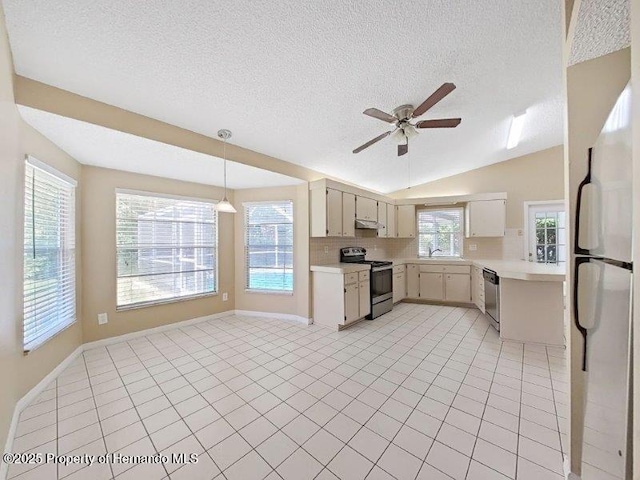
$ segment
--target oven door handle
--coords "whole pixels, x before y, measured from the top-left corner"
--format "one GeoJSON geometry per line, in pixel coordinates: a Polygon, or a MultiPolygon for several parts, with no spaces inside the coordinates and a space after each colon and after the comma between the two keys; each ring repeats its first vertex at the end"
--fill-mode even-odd
{"type": "Polygon", "coordinates": [[[387,270],[392,270],[393,267],[391,266],[387,266],[385,267],[377,267],[372,269],[371,272],[379,272],[387,270]]]}

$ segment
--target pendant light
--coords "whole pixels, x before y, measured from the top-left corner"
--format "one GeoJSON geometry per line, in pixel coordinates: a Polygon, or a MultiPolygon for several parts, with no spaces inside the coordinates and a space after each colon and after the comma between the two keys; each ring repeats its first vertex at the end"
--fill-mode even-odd
{"type": "Polygon", "coordinates": [[[232,136],[232,132],[226,129],[222,129],[217,132],[219,138],[223,139],[224,143],[223,149],[224,167],[224,196],[222,200],[216,204],[216,209],[218,212],[231,213],[235,213],[237,212],[233,205],[228,201],[227,196],[227,169],[226,148],[226,144],[228,139],[232,136]]]}

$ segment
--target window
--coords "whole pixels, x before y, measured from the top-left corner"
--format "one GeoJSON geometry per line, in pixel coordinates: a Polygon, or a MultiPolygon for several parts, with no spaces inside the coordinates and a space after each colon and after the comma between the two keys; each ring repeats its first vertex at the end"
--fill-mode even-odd
{"type": "Polygon", "coordinates": [[[142,306],[215,293],[217,288],[217,218],[214,202],[195,200],[181,197],[157,196],[140,192],[117,191],[116,196],[117,275],[117,307],[122,308],[142,306]]]}
{"type": "Polygon", "coordinates": [[[419,239],[418,254],[421,257],[437,256],[456,257],[461,257],[463,237],[462,230],[463,208],[452,208],[420,210],[418,213],[418,235],[419,239]]]}
{"type": "Polygon", "coordinates": [[[539,263],[562,264],[566,262],[566,231],[564,203],[560,201],[556,202],[528,202],[525,206],[527,214],[528,246],[528,260],[539,263]]]}
{"type": "Polygon", "coordinates": [[[246,286],[247,290],[274,292],[293,292],[293,203],[289,201],[245,203],[245,250],[246,286]]]}
{"type": "Polygon", "coordinates": [[[23,344],[25,352],[32,350],[75,322],[76,311],[75,252],[75,190],[76,182],[34,159],[28,158],[25,167],[24,241],[24,321],[23,344]]]}

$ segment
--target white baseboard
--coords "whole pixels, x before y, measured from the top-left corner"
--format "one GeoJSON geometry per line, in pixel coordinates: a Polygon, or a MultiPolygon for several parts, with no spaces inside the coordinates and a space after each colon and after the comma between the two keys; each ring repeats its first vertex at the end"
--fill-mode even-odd
{"type": "Polygon", "coordinates": [[[313,319],[297,315],[267,312],[256,311],[240,310],[235,310],[235,314],[238,315],[271,319],[282,320],[309,325],[313,324],[313,319]]]}
{"type": "MultiPolygon", "coordinates": [[[[48,385],[58,377],[76,358],[80,356],[84,349],[84,345],[80,345],[49,373],[35,386],[16,403],[5,446],[4,452],[12,452],[14,440],[20,415],[24,409],[44,391],[48,385]]],[[[5,479],[8,472],[8,464],[0,460],[0,479],[5,479]]]]}
{"type": "Polygon", "coordinates": [[[85,343],[84,345],[84,350],[87,350],[107,345],[118,343],[136,338],[142,337],[165,331],[192,325],[211,320],[228,316],[234,315],[235,311],[233,310],[229,310],[227,311],[218,313],[177,322],[125,334],[85,343]]]}

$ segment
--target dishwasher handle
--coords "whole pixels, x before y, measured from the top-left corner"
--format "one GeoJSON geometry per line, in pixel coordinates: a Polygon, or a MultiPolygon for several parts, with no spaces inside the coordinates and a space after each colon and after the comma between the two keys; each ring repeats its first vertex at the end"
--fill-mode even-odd
{"type": "Polygon", "coordinates": [[[487,281],[492,284],[497,285],[499,284],[499,277],[495,271],[485,268],[483,270],[483,277],[485,281],[487,281]]]}

